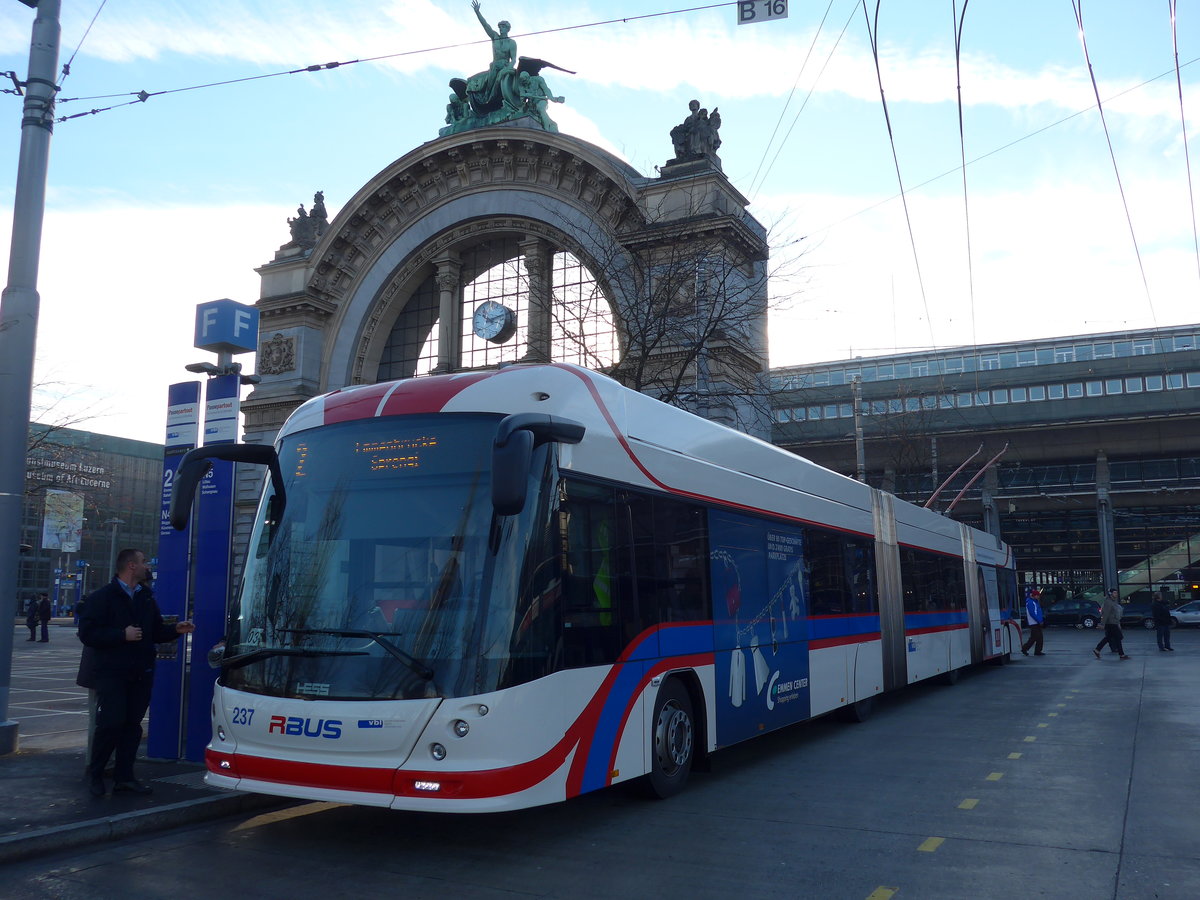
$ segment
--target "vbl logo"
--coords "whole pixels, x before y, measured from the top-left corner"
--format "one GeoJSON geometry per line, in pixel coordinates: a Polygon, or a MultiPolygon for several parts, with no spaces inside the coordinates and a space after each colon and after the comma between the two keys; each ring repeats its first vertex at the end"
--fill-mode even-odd
{"type": "Polygon", "coordinates": [[[269,722],[268,733],[276,733],[294,736],[319,737],[327,739],[337,739],[341,737],[342,720],[330,720],[295,717],[271,716],[269,722]]]}

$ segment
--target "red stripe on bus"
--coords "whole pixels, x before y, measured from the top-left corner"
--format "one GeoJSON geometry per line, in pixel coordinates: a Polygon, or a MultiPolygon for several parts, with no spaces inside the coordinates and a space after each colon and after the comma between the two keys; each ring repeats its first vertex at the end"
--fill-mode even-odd
{"type": "MultiPolygon", "coordinates": [[[[679,668],[693,668],[699,666],[714,665],[714,653],[701,653],[693,656],[661,660],[647,672],[643,676],[637,688],[631,695],[623,712],[617,732],[618,738],[611,749],[605,780],[606,785],[611,785],[616,757],[620,742],[620,736],[624,731],[637,699],[651,679],[667,671],[679,668]]],[[[693,735],[693,742],[699,741],[701,735],[693,735]]],[[[703,737],[707,745],[707,735],[703,737]]],[[[697,719],[693,713],[693,722],[697,719]]]]}
{"type": "Polygon", "coordinates": [[[905,635],[914,635],[947,632],[957,630],[964,630],[969,627],[966,623],[956,624],[915,629],[905,629],[905,635]]]}
{"type": "MultiPolygon", "coordinates": [[[[391,794],[395,796],[453,797],[463,799],[482,799],[512,795],[536,786],[559,769],[573,749],[575,754],[568,777],[566,797],[579,794],[587,756],[587,740],[595,733],[595,727],[620,668],[614,666],[597,692],[560,741],[546,753],[534,760],[507,767],[477,771],[418,771],[393,768],[369,768],[290,761],[239,754],[232,755],[206,751],[206,760],[209,770],[222,775],[271,783],[288,784],[322,789],[391,794]],[[435,782],[443,786],[436,792],[416,789],[416,782],[435,782]],[[221,769],[221,760],[230,762],[232,769],[221,769]]],[[[654,676],[671,669],[713,664],[713,653],[661,660],[644,673],[625,710],[617,734],[623,732],[636,698],[654,676]]],[[[610,761],[607,782],[611,783],[612,766],[610,761]]]]}
{"type": "Polygon", "coordinates": [[[388,397],[380,415],[416,414],[441,412],[447,403],[463,390],[486,378],[502,374],[494,372],[481,372],[467,374],[429,378],[415,378],[400,382],[395,391],[388,397]]]}
{"type": "Polygon", "coordinates": [[[872,534],[825,523],[818,522],[729,500],[714,497],[669,486],[656,477],[636,455],[609,412],[594,384],[582,374],[571,369],[566,369],[583,381],[615,437],[636,467],[656,486],[669,493],[725,507],[762,515],[766,515],[791,522],[808,525],[819,525],[823,528],[860,537],[872,537],[872,534]]]}
{"type": "Polygon", "coordinates": [[[337,392],[326,397],[323,402],[324,424],[328,425],[366,418],[373,418],[380,402],[391,388],[391,384],[386,382],[337,392]]]}
{"type": "Polygon", "coordinates": [[[872,632],[853,635],[843,636],[809,641],[809,649],[812,650],[881,640],[880,632],[872,632]]]}

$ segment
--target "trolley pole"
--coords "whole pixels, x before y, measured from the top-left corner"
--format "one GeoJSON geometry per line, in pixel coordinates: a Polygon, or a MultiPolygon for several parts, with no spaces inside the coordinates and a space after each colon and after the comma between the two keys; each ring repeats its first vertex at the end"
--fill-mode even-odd
{"type": "Polygon", "coordinates": [[[9,719],[13,642],[13,605],[17,590],[19,551],[25,483],[27,446],[39,306],[37,286],[50,142],[52,131],[60,37],[60,0],[39,0],[33,26],[22,122],[7,286],[0,296],[0,609],[9,608],[0,628],[0,755],[16,751],[18,743],[18,723],[9,719]]]}

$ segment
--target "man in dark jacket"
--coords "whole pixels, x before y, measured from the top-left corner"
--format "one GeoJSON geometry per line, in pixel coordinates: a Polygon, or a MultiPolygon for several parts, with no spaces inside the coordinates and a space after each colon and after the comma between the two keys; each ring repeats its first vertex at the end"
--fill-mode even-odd
{"type": "Polygon", "coordinates": [[[1156,632],[1157,643],[1159,651],[1173,651],[1170,634],[1172,617],[1169,602],[1169,589],[1163,586],[1152,601],[1152,614],[1156,632]]]}
{"type": "Polygon", "coordinates": [[[40,642],[49,642],[49,624],[52,618],[52,606],[47,596],[42,594],[38,603],[38,617],[41,627],[41,633],[40,642]]]}
{"type": "Polygon", "coordinates": [[[103,772],[115,749],[114,790],[148,794],[153,789],[134,778],[133,765],[142,735],[141,723],[150,703],[156,654],[155,644],[169,641],[195,630],[192,623],[184,621],[172,626],[165,625],[151,591],[141,583],[150,575],[143,552],[135,549],[124,549],[117,555],[117,574],[110,583],[89,596],[80,620],[79,639],[92,650],[93,675],[97,699],[97,719],[89,767],[89,789],[94,796],[103,796],[105,792],[103,772]]]}
{"type": "Polygon", "coordinates": [[[27,604],[26,613],[26,627],[28,627],[30,634],[28,641],[33,642],[37,641],[38,611],[38,604],[39,602],[37,598],[30,598],[27,604]]]}

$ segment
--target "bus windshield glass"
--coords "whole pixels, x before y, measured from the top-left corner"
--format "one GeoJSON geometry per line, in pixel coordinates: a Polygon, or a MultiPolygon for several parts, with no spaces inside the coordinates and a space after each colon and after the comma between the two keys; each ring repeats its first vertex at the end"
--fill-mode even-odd
{"type": "Polygon", "coordinates": [[[298,432],[284,439],[279,454],[287,499],[279,522],[270,522],[272,489],[269,482],[251,538],[241,592],[230,622],[222,681],[232,688],[273,696],[324,699],[406,699],[474,693],[479,687],[478,661],[487,595],[501,540],[510,542],[517,526],[512,522],[493,527],[490,462],[498,415],[444,415],[367,418],[298,432]]]}

